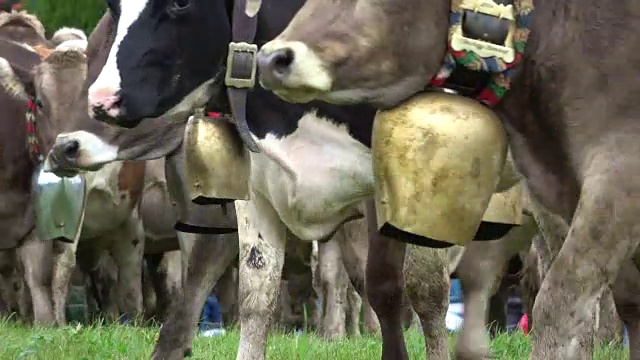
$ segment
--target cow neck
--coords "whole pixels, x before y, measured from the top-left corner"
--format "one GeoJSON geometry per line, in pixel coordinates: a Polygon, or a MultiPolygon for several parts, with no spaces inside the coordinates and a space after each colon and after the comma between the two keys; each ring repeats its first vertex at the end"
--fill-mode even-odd
{"type": "Polygon", "coordinates": [[[443,63],[439,71],[431,81],[427,90],[442,90],[473,98],[490,107],[497,105],[509,90],[517,66],[521,61],[530,31],[530,21],[534,11],[533,0],[451,0],[451,9],[449,17],[450,26],[448,34],[447,49],[443,63]]]}
{"type": "Polygon", "coordinates": [[[36,125],[37,106],[35,100],[31,98],[27,100],[25,117],[26,123],[26,143],[27,149],[32,160],[35,164],[39,164],[43,162],[44,157],[42,153],[40,143],[37,136],[36,125]]]}
{"type": "Polygon", "coordinates": [[[256,70],[256,54],[258,49],[257,45],[253,43],[257,32],[257,13],[250,17],[246,12],[246,0],[235,0],[233,8],[231,41],[229,45],[225,79],[229,104],[234,124],[245,145],[251,152],[260,152],[259,146],[251,136],[246,117],[246,105],[248,92],[255,86],[256,70]]]}

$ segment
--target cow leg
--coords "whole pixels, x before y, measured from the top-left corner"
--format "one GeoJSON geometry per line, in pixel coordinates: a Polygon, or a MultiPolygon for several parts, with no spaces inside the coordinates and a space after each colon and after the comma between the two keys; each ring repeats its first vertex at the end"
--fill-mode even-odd
{"type": "Polygon", "coordinates": [[[142,289],[142,262],[143,258],[145,237],[141,222],[137,217],[137,210],[132,216],[122,227],[115,230],[110,236],[112,238],[110,251],[118,270],[117,295],[117,300],[121,315],[121,321],[125,323],[131,321],[134,317],[141,316],[143,308],[142,289]]]}
{"type": "MultiPolygon", "coordinates": [[[[152,355],[152,359],[175,360],[191,355],[191,347],[193,335],[201,314],[202,306],[215,283],[238,255],[238,237],[237,233],[217,235],[209,235],[191,234],[178,232],[181,247],[182,263],[183,270],[181,276],[184,280],[181,292],[174,294],[165,321],[162,326],[156,346],[152,355]]],[[[245,213],[244,209],[240,209],[236,212],[239,219],[244,219],[245,213]]],[[[205,208],[203,212],[208,213],[205,208]]]]}
{"type": "Polygon", "coordinates": [[[371,334],[380,334],[380,324],[377,317],[370,304],[365,293],[365,276],[369,243],[369,239],[366,218],[349,222],[343,225],[344,237],[337,237],[340,247],[345,269],[353,286],[362,299],[363,308],[364,327],[367,332],[371,334]]]}
{"type": "Polygon", "coordinates": [[[488,356],[489,348],[489,340],[485,331],[490,297],[496,293],[511,257],[530,245],[532,237],[537,233],[537,227],[533,217],[524,215],[521,226],[514,228],[501,239],[483,242],[473,242],[467,246],[456,271],[461,281],[464,297],[464,318],[463,327],[457,347],[457,355],[459,359],[483,359],[488,356]]]}
{"type": "Polygon", "coordinates": [[[20,249],[20,254],[24,269],[26,282],[30,290],[33,308],[34,323],[42,325],[54,325],[55,319],[53,309],[51,287],[52,289],[53,255],[53,241],[39,241],[33,232],[27,236],[26,241],[20,249]]]}
{"type": "Polygon", "coordinates": [[[322,297],[321,334],[328,339],[335,339],[344,337],[346,332],[345,325],[345,308],[346,274],[343,274],[341,253],[337,238],[345,236],[343,230],[339,229],[331,240],[325,243],[318,243],[318,260],[320,267],[320,273],[322,297]]]}
{"type": "Polygon", "coordinates": [[[237,267],[232,265],[228,267],[217,283],[217,293],[223,319],[226,327],[231,327],[237,324],[238,318],[238,280],[237,267]]]}
{"type": "Polygon", "coordinates": [[[16,281],[16,275],[18,275],[18,261],[15,249],[7,249],[9,250],[0,251],[0,317],[10,316],[14,311],[19,312],[18,302],[19,296],[18,292],[20,290],[14,285],[16,281]]]}
{"type": "Polygon", "coordinates": [[[489,339],[485,331],[486,319],[490,297],[499,283],[495,280],[505,271],[506,263],[500,245],[500,239],[488,242],[473,242],[469,244],[456,270],[461,282],[464,298],[464,320],[462,330],[459,336],[457,347],[457,359],[486,359],[489,354],[489,339]]]}
{"type": "Polygon", "coordinates": [[[446,249],[434,249],[409,245],[407,251],[404,267],[404,275],[408,297],[415,311],[420,319],[425,340],[427,359],[449,359],[445,319],[449,300],[449,274],[447,264],[446,249]]]}
{"type": "Polygon", "coordinates": [[[251,193],[251,200],[247,203],[249,216],[243,221],[238,221],[240,243],[239,272],[240,333],[240,341],[237,359],[249,360],[265,359],[266,343],[270,326],[277,302],[279,293],[285,254],[287,229],[272,206],[259,194],[251,193]]]}
{"type": "Polygon", "coordinates": [[[367,259],[365,288],[368,299],[380,322],[381,331],[383,343],[382,348],[382,359],[391,360],[408,360],[408,354],[404,340],[402,317],[404,310],[403,302],[404,294],[404,279],[403,272],[406,249],[406,244],[400,241],[382,236],[377,230],[375,206],[373,200],[366,200],[366,215],[370,240],[367,259]]]}
{"type": "Polygon", "coordinates": [[[165,298],[161,299],[161,303],[165,304],[165,308],[161,308],[160,317],[163,322],[166,318],[168,309],[172,300],[172,298],[183,290],[182,275],[182,263],[180,250],[173,250],[175,251],[164,252],[161,264],[161,269],[164,274],[164,282],[160,286],[164,290],[160,292],[165,298]]]}
{"type": "Polygon", "coordinates": [[[56,242],[54,245],[54,260],[52,286],[54,312],[57,325],[62,326],[67,326],[66,313],[66,306],[70,280],[73,272],[76,266],[76,252],[78,241],[71,243],[56,242]]]}
{"type": "Polygon", "coordinates": [[[347,284],[347,298],[346,329],[348,335],[352,337],[360,336],[360,315],[362,308],[363,301],[357,292],[352,284],[349,281],[347,284]]]}
{"type": "Polygon", "coordinates": [[[640,163],[636,157],[631,158],[618,155],[617,149],[622,146],[635,154],[639,144],[635,137],[618,136],[615,140],[615,148],[609,148],[607,143],[599,149],[593,149],[584,178],[579,200],[567,238],[545,277],[535,301],[533,313],[535,327],[532,357],[536,359],[548,358],[577,359],[591,358],[593,350],[593,320],[594,308],[605,288],[615,280],[622,262],[634,254],[640,240],[640,227],[636,226],[637,216],[640,212],[640,203],[632,200],[640,196],[640,185],[631,174],[640,173],[640,163]]]}
{"type": "Polygon", "coordinates": [[[188,330],[185,334],[186,353],[190,354],[194,332],[200,319],[202,308],[214,285],[238,255],[238,249],[237,245],[238,233],[229,234],[198,236],[193,248],[187,275],[187,281],[184,289],[187,313],[185,317],[188,321],[188,330]]]}
{"type": "Polygon", "coordinates": [[[640,272],[637,266],[631,261],[627,260],[622,265],[617,278],[612,287],[612,291],[617,312],[626,325],[629,342],[629,360],[640,360],[640,294],[637,289],[640,288],[640,272]]]}

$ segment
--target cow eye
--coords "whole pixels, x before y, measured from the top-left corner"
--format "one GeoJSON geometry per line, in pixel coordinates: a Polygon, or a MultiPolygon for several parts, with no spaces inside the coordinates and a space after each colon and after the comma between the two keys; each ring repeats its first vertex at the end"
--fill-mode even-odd
{"type": "Polygon", "coordinates": [[[186,13],[190,7],[190,0],[173,0],[171,4],[171,5],[168,6],[167,10],[168,14],[172,17],[176,17],[182,15],[186,13]]]}

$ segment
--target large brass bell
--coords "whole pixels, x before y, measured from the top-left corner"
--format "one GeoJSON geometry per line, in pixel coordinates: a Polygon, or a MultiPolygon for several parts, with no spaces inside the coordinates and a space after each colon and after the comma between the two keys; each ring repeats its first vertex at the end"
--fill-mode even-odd
{"type": "Polygon", "coordinates": [[[507,155],[500,179],[496,188],[496,192],[502,192],[511,188],[520,182],[523,178],[516,168],[512,156],[511,151],[508,151],[507,155]]]}
{"type": "Polygon", "coordinates": [[[508,189],[501,192],[497,192],[492,195],[488,206],[482,219],[482,224],[475,235],[474,240],[495,240],[503,237],[515,226],[521,225],[524,207],[522,182],[517,184],[508,189]]]}
{"type": "Polygon", "coordinates": [[[452,244],[463,245],[473,240],[501,176],[507,151],[507,140],[501,121],[491,110],[474,100],[448,93],[430,92],[415,95],[394,109],[378,112],[374,121],[372,144],[375,182],[375,196],[378,227],[383,234],[414,243],[434,247],[444,247],[452,244]]]}
{"type": "Polygon", "coordinates": [[[236,200],[245,200],[249,199],[248,185],[250,170],[249,156],[246,152],[231,123],[221,118],[207,118],[201,109],[188,119],[184,135],[185,157],[185,173],[188,183],[192,201],[199,204],[208,204],[223,203],[236,200]]]}

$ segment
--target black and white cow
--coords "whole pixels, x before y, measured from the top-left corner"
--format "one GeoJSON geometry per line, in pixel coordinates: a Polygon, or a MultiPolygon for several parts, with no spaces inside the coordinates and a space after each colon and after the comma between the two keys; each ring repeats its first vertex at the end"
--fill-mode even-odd
{"type": "MultiPolygon", "coordinates": [[[[264,152],[251,154],[250,199],[247,203],[250,222],[240,225],[240,303],[241,337],[238,359],[264,359],[269,322],[275,307],[284,257],[286,238],[292,236],[307,241],[328,239],[344,222],[363,216],[362,202],[367,202],[366,213],[372,213],[373,178],[370,137],[374,110],[368,106],[338,106],[322,103],[290,104],[259,88],[254,88],[247,98],[247,118],[251,135],[264,152]]],[[[230,40],[232,1],[186,0],[108,0],[111,15],[117,24],[116,34],[102,70],[88,89],[89,112],[97,119],[127,127],[149,127],[152,118],[189,109],[206,89],[203,85],[224,71],[222,67],[230,40]]],[[[402,339],[401,322],[404,281],[402,272],[388,272],[384,265],[406,255],[386,250],[390,240],[378,234],[374,221],[369,221],[370,250],[368,256],[366,293],[381,323],[385,354],[406,352],[402,339]]],[[[428,350],[431,355],[447,356],[444,316],[447,301],[448,275],[444,253],[440,250],[422,248],[421,262],[414,262],[423,274],[415,278],[421,291],[410,292],[416,302],[431,297],[422,315],[424,330],[431,342],[428,350]]],[[[117,160],[130,155],[129,150],[86,130],[59,135],[48,164],[52,170],[65,166],[86,167],[117,160]]],[[[266,43],[282,30],[305,0],[271,0],[263,2],[259,16],[256,44],[266,43]]]]}

